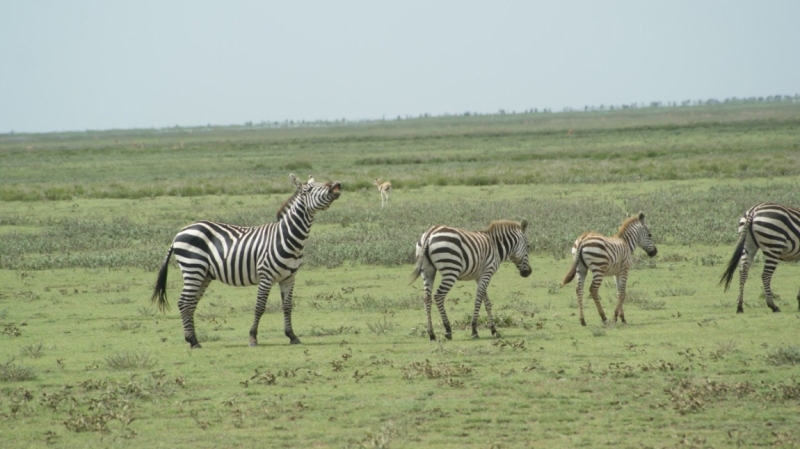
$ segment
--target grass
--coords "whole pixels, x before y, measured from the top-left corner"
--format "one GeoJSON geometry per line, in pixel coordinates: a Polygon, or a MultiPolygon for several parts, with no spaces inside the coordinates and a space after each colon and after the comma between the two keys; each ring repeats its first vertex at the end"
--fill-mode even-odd
{"type": "MultiPolygon", "coordinates": [[[[800,437],[793,419],[798,398],[795,295],[798,264],[782,263],[772,281],[783,313],[771,314],[760,297],[760,257],[746,287],[745,314],[735,314],[736,294],[715,285],[733,250],[738,217],[752,202],[769,200],[800,206],[797,104],[627,110],[580,114],[515,114],[283,129],[181,129],[0,136],[0,375],[0,427],[5,447],[262,447],[696,447],[797,446],[800,437]],[[317,216],[294,290],[294,327],[304,344],[292,347],[284,336],[279,294],[273,291],[261,323],[258,348],[247,346],[257,289],[211,284],[198,307],[195,322],[203,350],[188,350],[177,306],[162,315],[148,304],[157,270],[177,229],[200,218],[250,225],[270,222],[288,194],[287,170],[345,181],[344,195],[329,210],[317,216]],[[478,340],[469,338],[475,283],[457,282],[444,302],[454,327],[453,340],[428,341],[420,280],[408,286],[415,239],[432,223],[480,230],[495,218],[529,219],[532,275],[522,279],[511,264],[504,264],[488,285],[501,338],[491,338],[481,310],[478,340]],[[603,325],[590,299],[585,302],[586,328],[578,324],[574,285],[559,287],[571,261],[570,248],[576,236],[589,229],[611,235],[627,213],[645,211],[660,253],[654,260],[640,258],[628,278],[627,324],[603,325]],[[388,207],[382,209],[372,178],[389,179],[395,188],[388,207]]],[[[607,315],[614,310],[616,287],[610,278],[600,288],[607,315]]],[[[173,265],[166,289],[172,306],[181,292],[181,277],[173,265]]],[[[437,336],[444,332],[436,309],[432,320],[437,336]]]]}

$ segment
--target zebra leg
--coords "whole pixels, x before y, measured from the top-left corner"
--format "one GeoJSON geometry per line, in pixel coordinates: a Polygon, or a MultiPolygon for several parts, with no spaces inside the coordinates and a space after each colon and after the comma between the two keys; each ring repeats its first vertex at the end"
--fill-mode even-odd
{"type": "Polygon", "coordinates": [[[586,326],[583,307],[583,296],[584,282],[586,273],[578,269],[576,275],[577,273],[577,282],[576,293],[579,311],[579,316],[580,322],[582,326],[586,326]]]}
{"type": "Polygon", "coordinates": [[[602,321],[605,325],[608,321],[604,312],[599,294],[599,289],[602,284],[603,275],[598,272],[593,272],[592,275],[593,276],[591,285],[590,286],[590,295],[594,301],[602,321]]]}
{"type": "Polygon", "coordinates": [[[491,314],[491,303],[487,294],[487,288],[491,275],[488,276],[484,275],[477,283],[478,285],[475,304],[473,314],[471,325],[472,331],[471,338],[479,338],[477,330],[477,326],[481,302],[484,302],[488,318],[488,326],[493,336],[498,335],[491,314]]]}
{"type": "Polygon", "coordinates": [[[752,251],[748,248],[745,248],[740,259],[740,273],[739,278],[740,284],[739,295],[737,299],[737,313],[743,313],[744,287],[748,277],[749,269],[752,264],[756,249],[752,251]]]}
{"type": "Polygon", "coordinates": [[[178,307],[180,311],[182,319],[185,339],[190,345],[191,349],[199,349],[201,346],[196,337],[194,323],[194,313],[198,303],[208,285],[211,281],[211,278],[204,278],[198,282],[198,280],[190,277],[185,276],[183,289],[180,297],[178,301],[178,307]]]}
{"type": "Polygon", "coordinates": [[[290,344],[294,345],[302,343],[292,330],[291,315],[293,304],[292,297],[295,277],[293,274],[292,276],[280,282],[282,302],[282,306],[284,318],[284,330],[285,334],[290,340],[290,344]]]}
{"type": "MultiPolygon", "coordinates": [[[[442,319],[445,330],[445,339],[452,340],[452,333],[451,326],[446,313],[444,303],[446,295],[452,287],[456,280],[456,276],[453,274],[445,274],[443,273],[441,282],[434,296],[434,300],[442,319]]],[[[429,333],[432,334],[432,328],[429,333]]],[[[479,304],[475,306],[479,308],[479,304]]]]}
{"type": "Polygon", "coordinates": [[[263,278],[259,281],[258,288],[257,299],[254,314],[254,321],[250,331],[250,338],[249,345],[252,347],[257,346],[258,342],[257,341],[258,328],[260,320],[265,310],[267,301],[272,285],[272,281],[267,278],[263,278]]]}
{"type": "Polygon", "coordinates": [[[800,310],[800,291],[799,291],[797,296],[798,306],[798,310],[800,310]]]}
{"type": "Polygon", "coordinates": [[[500,336],[496,329],[493,319],[491,311],[492,307],[491,302],[487,295],[485,293],[484,298],[484,302],[488,317],[488,321],[491,332],[493,336],[499,338],[500,336]]]}
{"type": "Polygon", "coordinates": [[[427,323],[427,331],[431,341],[435,341],[436,338],[433,329],[431,314],[432,294],[433,283],[435,279],[435,270],[431,274],[427,271],[423,271],[424,295],[424,305],[426,313],[427,323]]]}
{"type": "Polygon", "coordinates": [[[780,312],[779,307],[774,304],[773,298],[773,294],[771,290],[771,278],[777,266],[778,260],[770,256],[765,253],[765,266],[762,275],[762,279],[767,305],[774,312],[780,312]]]}
{"type": "Polygon", "coordinates": [[[615,276],[615,281],[617,286],[618,294],[618,303],[616,309],[615,308],[614,321],[616,324],[618,316],[624,324],[626,322],[623,309],[626,296],[627,270],[615,276]]]}

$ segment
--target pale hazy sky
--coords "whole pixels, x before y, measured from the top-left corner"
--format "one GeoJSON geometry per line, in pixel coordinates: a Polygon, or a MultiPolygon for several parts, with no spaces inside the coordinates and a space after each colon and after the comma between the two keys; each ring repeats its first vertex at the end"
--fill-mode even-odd
{"type": "Polygon", "coordinates": [[[552,108],[658,101],[800,94],[800,1],[726,1],[680,0],[658,1],[555,0],[547,1],[346,1],[170,1],[1,0],[0,5],[0,133],[99,129],[242,124],[247,121],[342,119],[355,120],[412,115],[552,108]]]}

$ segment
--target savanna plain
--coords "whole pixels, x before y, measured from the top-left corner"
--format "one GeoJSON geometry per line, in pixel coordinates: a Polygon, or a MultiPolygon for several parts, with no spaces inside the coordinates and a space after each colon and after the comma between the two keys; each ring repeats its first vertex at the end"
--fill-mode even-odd
{"type": "MultiPolygon", "coordinates": [[[[800,447],[800,357],[797,264],[780,263],[772,283],[782,313],[773,313],[765,306],[760,277],[763,259],[760,254],[745,289],[745,313],[736,315],[737,277],[727,293],[717,284],[734,249],[738,219],[744,210],[762,200],[800,207],[800,103],[784,102],[578,112],[450,116],[356,123],[322,123],[0,135],[0,447],[197,447],[415,447],[459,448],[574,447],[800,447]],[[180,270],[172,260],[168,282],[169,311],[162,315],[149,303],[157,271],[177,230],[201,218],[248,226],[270,222],[292,191],[289,174],[343,182],[343,195],[316,218],[294,289],[293,327],[303,344],[288,345],[275,288],[260,326],[259,347],[247,346],[257,288],[234,288],[213,281],[197,309],[195,322],[203,349],[191,350],[185,341],[176,302],[181,290],[180,270]],[[448,294],[445,305],[454,327],[453,340],[428,341],[420,280],[410,285],[415,241],[430,225],[443,224],[479,231],[496,219],[527,220],[532,276],[522,279],[510,263],[503,264],[488,286],[499,337],[479,326],[480,339],[468,338],[476,284],[462,281],[448,294]],[[638,248],[625,305],[627,324],[602,324],[591,299],[585,303],[587,327],[579,325],[574,282],[562,287],[575,237],[588,230],[612,235],[625,217],[643,211],[660,252],[650,259],[638,248]],[[373,179],[391,180],[394,189],[384,209],[373,179]]],[[[612,278],[601,286],[602,304],[610,314],[616,301],[612,278]]],[[[434,309],[435,332],[443,337],[442,321],[434,309]]]]}

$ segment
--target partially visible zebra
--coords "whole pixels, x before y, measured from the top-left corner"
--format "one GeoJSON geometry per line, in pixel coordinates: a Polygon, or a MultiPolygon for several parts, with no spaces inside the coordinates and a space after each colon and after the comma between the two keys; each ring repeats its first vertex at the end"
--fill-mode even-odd
{"type": "Polygon", "coordinates": [[[290,174],[290,179],[296,190],[277,212],[277,222],[254,227],[247,227],[204,221],[194,223],[179,231],[168,251],[160,270],[151,300],[163,313],[168,306],[166,298],[167,272],[170,257],[174,252],[183,276],[183,288],[178,304],[183,323],[185,340],[194,348],[200,348],[194,329],[194,313],[197,305],[209,283],[214,279],[233,286],[258,285],[254,322],[250,330],[250,346],[256,346],[259,321],[264,312],[270,290],[276,282],[280,285],[284,323],[284,332],[292,344],[299,344],[300,340],[293,332],[291,323],[292,295],[296,273],[302,264],[304,247],[316,212],[327,209],[341,194],[340,182],[314,183],[301,183],[294,174],[290,174]]]}
{"type": "MultiPolygon", "coordinates": [[[[774,312],[780,312],[780,308],[774,304],[773,293],[771,289],[771,279],[779,261],[791,262],[800,260],[800,210],[772,203],[759,203],[747,210],[739,220],[737,245],[726,270],[720,280],[727,292],[737,266],[741,265],[739,280],[739,294],[737,302],[737,313],[743,313],[743,295],[749,269],[758,250],[763,250],[765,261],[762,276],[763,287],[767,305],[774,312]]],[[[800,291],[797,298],[800,309],[800,291]]]]}
{"type": "Polygon", "coordinates": [[[583,287],[588,271],[592,271],[592,282],[590,288],[590,294],[594,301],[602,321],[607,322],[606,316],[603,310],[598,292],[604,276],[614,275],[618,292],[618,301],[614,315],[615,323],[618,317],[625,323],[623,307],[626,294],[626,285],[628,272],[634,262],[632,257],[636,246],[642,247],[649,257],[657,255],[657,249],[653,243],[651,233],[645,223],[645,214],[641,213],[626,219],[614,236],[608,237],[592,232],[585,233],[576,240],[572,248],[573,262],[569,271],[562,282],[562,286],[571,282],[577,273],[578,282],[576,291],[581,325],[586,326],[583,308],[583,287]]]}
{"type": "Polygon", "coordinates": [[[446,314],[444,303],[445,297],[457,280],[474,280],[478,283],[472,320],[472,338],[478,338],[477,321],[481,303],[484,302],[492,335],[498,335],[491,314],[491,304],[486,291],[491,278],[498,269],[501,262],[510,259],[516,266],[522,277],[528,277],[532,271],[528,261],[529,244],[524,233],[528,224],[524,219],[521,223],[512,221],[492,221],[486,231],[471,232],[444,226],[434,226],[427,230],[416,244],[416,267],[412,274],[411,283],[422,274],[424,283],[424,302],[427,318],[427,330],[431,341],[435,339],[431,318],[431,294],[437,270],[441,272],[442,279],[434,297],[435,302],[443,321],[446,339],[452,339],[451,326],[446,314]]]}

